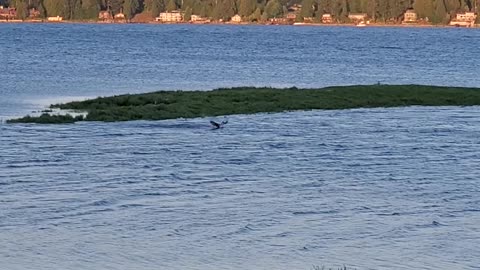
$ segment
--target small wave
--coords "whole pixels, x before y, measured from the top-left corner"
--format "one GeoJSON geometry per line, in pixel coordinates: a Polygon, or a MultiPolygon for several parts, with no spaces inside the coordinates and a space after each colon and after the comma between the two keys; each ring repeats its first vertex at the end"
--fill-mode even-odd
{"type": "Polygon", "coordinates": [[[395,50],[401,50],[404,48],[397,46],[379,46],[378,48],[382,49],[395,50]]]}
{"type": "Polygon", "coordinates": [[[140,207],[144,207],[147,205],[143,204],[138,204],[133,203],[129,204],[123,204],[118,206],[121,208],[131,208],[140,207]]]}
{"type": "Polygon", "coordinates": [[[254,231],[254,229],[252,225],[250,224],[248,224],[244,226],[235,231],[233,234],[236,234],[247,233],[251,231],[254,231]]]}
{"type": "Polygon", "coordinates": [[[93,206],[104,206],[113,204],[113,202],[109,200],[104,199],[96,201],[91,204],[93,206]]]}
{"type": "Polygon", "coordinates": [[[294,215],[316,215],[331,214],[335,214],[339,212],[338,210],[328,210],[326,211],[296,211],[291,213],[294,215]]]}
{"type": "Polygon", "coordinates": [[[193,183],[187,184],[187,186],[196,186],[208,184],[213,184],[229,182],[231,181],[227,178],[223,178],[225,179],[213,180],[205,180],[197,181],[193,183]]]}
{"type": "Polygon", "coordinates": [[[274,149],[282,149],[287,148],[287,144],[282,142],[283,143],[269,143],[266,145],[274,149]]]}
{"type": "Polygon", "coordinates": [[[254,163],[251,159],[245,159],[234,158],[223,161],[222,163],[226,164],[237,165],[248,165],[254,163]]]}
{"type": "Polygon", "coordinates": [[[424,224],[417,225],[414,227],[421,228],[431,228],[435,227],[446,226],[446,225],[441,223],[438,221],[435,220],[430,223],[426,224],[424,224]]]}

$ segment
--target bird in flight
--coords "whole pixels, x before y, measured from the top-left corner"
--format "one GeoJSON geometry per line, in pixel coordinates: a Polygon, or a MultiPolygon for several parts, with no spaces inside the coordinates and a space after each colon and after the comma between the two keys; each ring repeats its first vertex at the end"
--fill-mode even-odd
{"type": "Polygon", "coordinates": [[[214,122],[216,121],[211,120],[210,123],[212,125],[212,129],[217,129],[224,128],[222,127],[228,123],[228,120],[225,120],[220,123],[214,122]]]}

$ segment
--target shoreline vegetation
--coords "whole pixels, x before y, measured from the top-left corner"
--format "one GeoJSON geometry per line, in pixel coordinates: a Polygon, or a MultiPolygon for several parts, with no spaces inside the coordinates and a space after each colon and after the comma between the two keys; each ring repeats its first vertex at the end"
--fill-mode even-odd
{"type": "MultiPolygon", "coordinates": [[[[359,27],[358,23],[347,22],[343,23],[329,23],[307,22],[284,23],[260,22],[241,22],[237,23],[233,22],[169,22],[143,21],[110,21],[88,20],[75,20],[49,21],[45,19],[39,20],[21,20],[17,19],[5,20],[0,20],[0,24],[4,23],[17,24],[15,23],[28,24],[97,24],[101,25],[116,24],[135,24],[158,25],[226,25],[249,26],[301,26],[324,27],[359,27]]],[[[390,23],[372,22],[365,26],[372,27],[399,28],[458,28],[458,27],[445,24],[408,23],[390,23]]],[[[464,28],[472,28],[470,29],[480,28],[480,24],[475,24],[471,27],[461,27],[464,28]]]]}
{"type": "Polygon", "coordinates": [[[81,22],[126,23],[148,23],[152,22],[171,23],[216,24],[235,24],[280,25],[301,24],[316,25],[320,24],[333,25],[341,24],[361,26],[371,25],[394,26],[425,26],[448,25],[456,27],[476,27],[480,22],[478,11],[480,0],[113,0],[107,1],[85,0],[37,0],[33,1],[17,0],[0,0],[0,22],[20,22],[24,21],[35,22],[81,22]]]}
{"type": "Polygon", "coordinates": [[[139,94],[129,94],[106,97],[100,97],[93,99],[50,105],[50,109],[66,110],[77,113],[87,113],[74,116],[70,114],[60,115],[54,113],[47,109],[39,116],[27,116],[20,118],[7,120],[7,123],[27,123],[54,124],[73,123],[81,121],[98,121],[109,122],[139,120],[161,120],[183,118],[212,117],[239,114],[272,113],[291,111],[320,110],[334,110],[364,108],[419,106],[469,106],[480,105],[480,88],[446,87],[418,85],[385,85],[378,84],[372,85],[338,86],[314,89],[251,87],[222,88],[208,91],[162,91],[139,94]]]}

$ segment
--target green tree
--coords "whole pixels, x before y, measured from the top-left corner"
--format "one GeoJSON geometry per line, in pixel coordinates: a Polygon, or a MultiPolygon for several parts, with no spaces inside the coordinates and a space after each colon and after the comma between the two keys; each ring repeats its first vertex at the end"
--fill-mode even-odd
{"type": "Polygon", "coordinates": [[[264,22],[268,20],[268,14],[264,11],[261,16],[261,21],[264,22]]]}
{"type": "Polygon", "coordinates": [[[239,3],[238,14],[243,17],[245,17],[249,16],[255,11],[257,4],[256,0],[240,0],[239,3]]]}
{"type": "Polygon", "coordinates": [[[414,4],[413,6],[419,17],[427,19],[427,18],[431,21],[434,13],[433,8],[433,0],[415,0],[414,4]]]}
{"type": "Polygon", "coordinates": [[[218,1],[214,7],[213,14],[212,16],[214,20],[228,20],[235,15],[235,8],[234,1],[230,0],[218,0],[218,1]]]}
{"type": "Polygon", "coordinates": [[[159,16],[160,12],[164,11],[165,10],[163,5],[163,1],[159,0],[152,0],[151,14],[154,18],[155,17],[159,16]]]}
{"type": "Polygon", "coordinates": [[[211,12],[208,5],[204,3],[202,3],[200,7],[200,11],[199,15],[202,17],[210,17],[211,12]]]}
{"type": "Polygon", "coordinates": [[[336,13],[339,14],[339,18],[342,20],[346,20],[348,18],[349,10],[348,4],[347,0],[339,0],[338,4],[339,12],[336,13]]]}
{"type": "Polygon", "coordinates": [[[413,1],[411,0],[389,0],[394,2],[390,5],[392,10],[391,11],[391,16],[395,18],[397,21],[401,19],[403,16],[404,12],[408,9],[412,7],[413,1]]]}
{"type": "Polygon", "coordinates": [[[175,0],[168,0],[166,7],[166,10],[169,12],[177,9],[177,4],[176,6],[175,0]]]}
{"type": "Polygon", "coordinates": [[[351,12],[358,13],[362,12],[361,7],[361,1],[357,0],[349,0],[348,3],[349,9],[351,12]]]}
{"type": "Polygon", "coordinates": [[[270,0],[265,7],[265,11],[267,18],[270,18],[281,17],[283,13],[283,8],[279,2],[277,1],[279,0],[270,0]]]}
{"type": "Polygon", "coordinates": [[[195,0],[193,4],[192,10],[192,14],[200,15],[204,6],[204,5],[201,1],[197,0],[195,0]]]}
{"type": "Polygon", "coordinates": [[[23,0],[18,0],[14,3],[17,13],[17,17],[22,20],[25,20],[28,16],[28,4],[23,0]]]}
{"type": "Polygon", "coordinates": [[[434,5],[435,5],[435,9],[434,14],[432,19],[432,23],[438,24],[440,23],[444,23],[448,22],[447,19],[447,14],[445,5],[443,0],[435,0],[434,5]]]}
{"type": "Polygon", "coordinates": [[[97,1],[98,0],[83,0],[82,3],[81,7],[83,11],[83,18],[86,19],[96,19],[98,18],[98,14],[100,10],[100,7],[97,1]]]}
{"type": "Polygon", "coordinates": [[[391,0],[384,0],[382,1],[378,1],[377,4],[377,14],[378,14],[380,19],[385,22],[391,19],[392,18],[391,9],[391,0]]]}
{"type": "Polygon", "coordinates": [[[257,7],[255,11],[249,16],[250,21],[261,21],[261,17],[262,15],[260,7],[257,7]]]}
{"type": "Polygon", "coordinates": [[[116,14],[122,11],[122,7],[123,7],[124,0],[106,0],[108,1],[109,11],[110,9],[113,14],[116,14]]]}
{"type": "Polygon", "coordinates": [[[455,12],[460,9],[461,4],[459,0],[445,0],[445,3],[444,1],[447,10],[455,12]]]}
{"type": "Polygon", "coordinates": [[[318,12],[322,14],[322,15],[326,13],[333,14],[334,14],[333,10],[333,6],[334,6],[333,0],[320,0],[318,4],[318,12]]]}
{"type": "Polygon", "coordinates": [[[236,14],[251,20],[260,20],[263,14],[264,18],[277,17],[287,13],[285,8],[300,2],[303,6],[298,17],[301,21],[305,17],[315,17],[316,21],[320,21],[323,14],[328,13],[332,14],[337,21],[344,21],[349,12],[367,13],[372,20],[388,20],[392,19],[398,22],[408,8],[414,8],[420,18],[427,18],[434,23],[445,23],[458,12],[475,11],[480,5],[480,0],[165,0],[9,0],[0,0],[0,3],[17,8],[18,18],[24,18],[29,15],[25,10],[29,8],[35,8],[40,11],[42,17],[51,16],[62,16],[66,19],[96,19],[100,10],[109,10],[114,14],[123,11],[128,18],[139,12],[150,12],[155,18],[161,12],[167,10],[171,11],[180,8],[184,11],[191,7],[191,13],[207,17],[213,17],[226,20],[236,14]],[[175,1],[182,1],[181,6],[175,1]],[[260,12],[256,12],[259,7],[260,12]]]}
{"type": "Polygon", "coordinates": [[[222,3],[222,10],[223,16],[225,20],[228,20],[234,16],[238,12],[235,0],[223,0],[222,3]]]}
{"type": "Polygon", "coordinates": [[[302,21],[303,18],[312,17],[313,17],[315,11],[314,0],[302,0],[302,5],[301,10],[299,16],[302,21]]]}
{"type": "Polygon", "coordinates": [[[38,8],[40,15],[41,18],[45,18],[46,16],[46,12],[45,5],[44,7],[43,1],[41,1],[38,6],[38,8]]]}
{"type": "Polygon", "coordinates": [[[181,4],[180,8],[185,12],[188,7],[193,8],[194,4],[194,0],[181,0],[181,4]]]}
{"type": "Polygon", "coordinates": [[[141,2],[141,10],[144,11],[150,12],[152,9],[153,4],[153,0],[145,0],[141,1],[138,2],[141,2]]]}
{"type": "Polygon", "coordinates": [[[219,20],[223,19],[222,12],[221,1],[220,1],[216,3],[213,8],[212,15],[211,17],[215,20],[219,20]]]}
{"type": "Polygon", "coordinates": [[[373,21],[376,21],[377,19],[377,0],[366,0],[365,5],[366,11],[369,17],[373,19],[373,21]]]}
{"type": "Polygon", "coordinates": [[[192,12],[192,8],[190,7],[188,7],[185,9],[184,18],[183,20],[187,22],[189,22],[191,20],[192,12]]]}
{"type": "Polygon", "coordinates": [[[72,8],[70,12],[71,12],[69,16],[71,17],[68,19],[78,19],[82,20],[84,19],[88,19],[86,13],[86,9],[85,11],[82,7],[82,3],[80,2],[76,2],[78,3],[74,3],[74,5],[70,8],[72,8]]]}
{"type": "Polygon", "coordinates": [[[138,6],[139,8],[139,4],[138,0],[125,0],[124,2],[123,9],[123,13],[124,13],[127,20],[131,20],[134,16],[136,13],[138,6]]]}
{"type": "Polygon", "coordinates": [[[75,8],[76,0],[64,0],[60,2],[63,2],[63,11],[61,16],[63,16],[65,20],[73,19],[75,8]]]}
{"type": "Polygon", "coordinates": [[[44,0],[44,3],[47,17],[58,16],[63,16],[64,10],[64,5],[63,1],[59,0],[44,0]]]}

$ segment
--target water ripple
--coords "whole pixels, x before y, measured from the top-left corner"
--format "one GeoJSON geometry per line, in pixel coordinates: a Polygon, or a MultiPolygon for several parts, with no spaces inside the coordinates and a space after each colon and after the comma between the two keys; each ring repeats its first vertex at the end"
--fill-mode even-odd
{"type": "Polygon", "coordinates": [[[363,109],[339,111],[318,111],[232,116],[227,127],[212,133],[206,119],[125,122],[121,123],[83,123],[72,125],[1,125],[0,150],[0,259],[5,269],[245,269],[307,269],[313,265],[345,265],[364,269],[478,269],[480,255],[477,248],[480,242],[479,157],[480,108],[409,107],[390,109],[363,109]],[[251,121],[263,124],[252,128],[251,121]]]}

